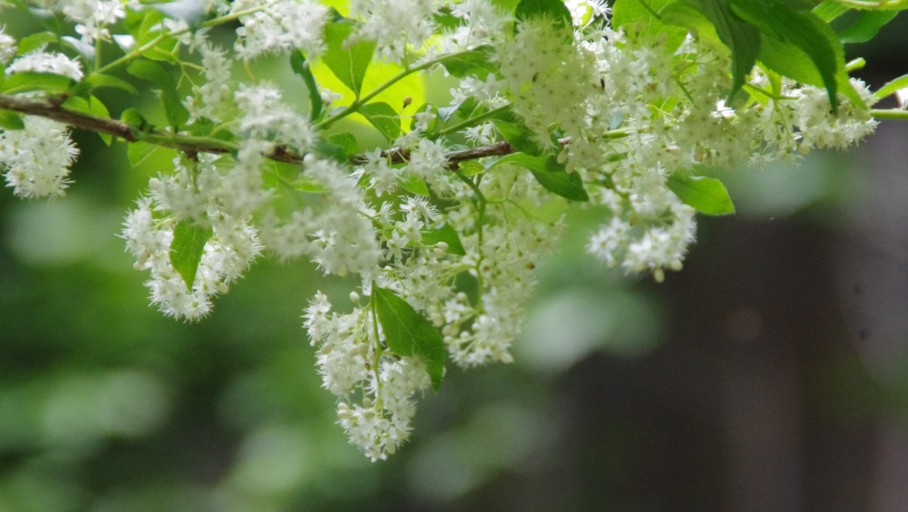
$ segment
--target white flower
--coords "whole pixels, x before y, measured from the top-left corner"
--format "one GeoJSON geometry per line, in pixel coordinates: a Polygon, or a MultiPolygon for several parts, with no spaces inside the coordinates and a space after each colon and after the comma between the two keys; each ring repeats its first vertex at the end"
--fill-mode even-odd
{"type": "Polygon", "coordinates": [[[242,59],[251,59],[264,54],[275,53],[285,53],[292,49],[302,50],[309,59],[319,56],[324,50],[322,30],[329,13],[328,7],[316,1],[308,0],[240,0],[233,3],[231,12],[235,13],[261,5],[261,10],[240,17],[241,27],[237,29],[237,39],[235,49],[242,59]]]}
{"type": "Polygon", "coordinates": [[[15,56],[17,49],[17,42],[13,37],[5,33],[5,27],[0,26],[0,66],[4,66],[15,56]]]}
{"type": "Polygon", "coordinates": [[[67,18],[77,23],[74,30],[82,36],[82,43],[91,44],[97,39],[108,39],[110,35],[107,26],[112,24],[125,17],[125,10],[122,0],[71,0],[64,2],[60,2],[63,12],[67,18]]]}
{"type": "Polygon", "coordinates": [[[303,153],[315,140],[315,134],[308,120],[293,109],[282,102],[282,97],[278,88],[272,84],[266,82],[252,86],[242,85],[233,97],[242,113],[238,129],[243,132],[250,138],[269,141],[274,144],[285,144],[303,153]]]}
{"type": "Polygon", "coordinates": [[[432,36],[434,25],[431,17],[441,5],[440,0],[350,0],[350,15],[361,20],[362,24],[353,37],[375,41],[377,45],[377,51],[382,59],[392,62],[400,62],[409,46],[418,50],[428,38],[432,36]]]}
{"type": "Polygon", "coordinates": [[[80,64],[77,60],[71,59],[65,55],[57,52],[49,53],[42,50],[36,50],[20,57],[13,61],[6,69],[6,74],[12,74],[20,72],[51,73],[68,77],[74,81],[80,81],[84,77],[80,64]]]}
{"type": "Polygon", "coordinates": [[[138,200],[137,207],[127,215],[121,235],[125,239],[127,249],[136,259],[136,268],[150,271],[150,278],[145,284],[149,288],[151,301],[165,315],[192,321],[206,316],[212,309],[212,298],[227,291],[228,285],[240,277],[248,268],[261,251],[256,230],[246,222],[221,213],[214,213],[210,219],[212,227],[211,237],[207,240],[192,283],[188,284],[172,265],[170,251],[174,236],[175,219],[167,217],[156,218],[155,211],[163,209],[156,207],[151,197],[138,200]]]}
{"type": "Polygon", "coordinates": [[[38,198],[50,196],[62,196],[70,182],[68,178],[70,167],[78,154],[78,150],[70,140],[67,128],[63,125],[54,121],[33,116],[25,116],[23,119],[25,126],[23,130],[0,131],[0,166],[7,186],[13,189],[16,195],[26,198],[38,198]]]}

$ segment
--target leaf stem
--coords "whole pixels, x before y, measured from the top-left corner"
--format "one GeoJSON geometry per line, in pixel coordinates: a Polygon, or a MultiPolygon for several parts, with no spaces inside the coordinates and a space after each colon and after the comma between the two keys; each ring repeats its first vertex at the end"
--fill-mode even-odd
{"type": "Polygon", "coordinates": [[[887,119],[908,120],[908,111],[899,109],[871,109],[870,112],[873,117],[877,119],[887,119]]]}
{"type": "MultiPolygon", "coordinates": [[[[104,73],[129,62],[141,56],[166,38],[178,36],[190,31],[188,27],[168,33],[161,33],[140,47],[132,50],[119,58],[101,67],[96,69],[96,73],[104,73]]],[[[234,21],[243,16],[263,10],[265,6],[259,6],[242,10],[226,15],[202,22],[200,27],[211,27],[234,21]]]]}
{"type": "Polygon", "coordinates": [[[504,106],[490,110],[484,113],[468,119],[444,129],[431,135],[435,137],[440,137],[460,130],[466,127],[468,127],[478,122],[496,115],[511,107],[509,104],[504,106]]]}

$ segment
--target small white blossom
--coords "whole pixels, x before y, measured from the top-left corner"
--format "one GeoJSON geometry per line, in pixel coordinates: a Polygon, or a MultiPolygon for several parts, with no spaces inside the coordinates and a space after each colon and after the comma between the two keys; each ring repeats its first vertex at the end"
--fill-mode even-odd
{"type": "Polygon", "coordinates": [[[5,33],[5,27],[0,26],[0,66],[4,66],[16,55],[17,47],[17,42],[13,37],[5,33]]]}
{"type": "Polygon", "coordinates": [[[68,77],[74,81],[81,81],[84,75],[82,71],[80,63],[76,60],[72,59],[61,53],[56,52],[50,53],[39,50],[31,52],[16,59],[6,68],[6,74],[8,75],[20,72],[51,73],[68,77]]]}
{"type": "Polygon", "coordinates": [[[0,166],[7,186],[13,189],[15,194],[24,198],[37,198],[63,195],[70,182],[68,178],[70,167],[78,154],[78,150],[70,139],[67,127],[54,121],[33,116],[23,117],[25,127],[21,130],[0,131],[0,166]]]}
{"type": "Polygon", "coordinates": [[[308,58],[315,58],[323,52],[324,46],[322,31],[328,18],[329,8],[315,0],[240,0],[233,3],[231,12],[237,13],[256,6],[262,6],[261,10],[240,17],[241,27],[237,29],[237,41],[234,48],[242,59],[251,59],[264,54],[285,53],[292,49],[302,50],[308,58]]]}

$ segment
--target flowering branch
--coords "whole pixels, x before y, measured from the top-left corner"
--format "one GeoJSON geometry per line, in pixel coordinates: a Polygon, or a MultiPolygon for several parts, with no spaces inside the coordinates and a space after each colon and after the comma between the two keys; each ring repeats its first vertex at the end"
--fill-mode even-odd
{"type": "MultiPolygon", "coordinates": [[[[734,214],[734,205],[722,183],[690,172],[791,159],[817,149],[849,147],[874,131],[879,119],[908,119],[908,111],[868,109],[868,105],[908,87],[908,74],[873,92],[859,79],[841,79],[864,64],[860,59],[844,63],[842,43],[829,21],[851,9],[908,10],[908,0],[835,0],[820,14],[775,0],[689,2],[681,0],[519,0],[446,2],[364,1],[340,14],[329,0],[206,0],[201,19],[180,17],[174,9],[118,0],[0,0],[0,6],[38,7],[50,30],[17,38],[0,28],[0,177],[21,198],[64,195],[78,151],[65,126],[181,152],[157,172],[125,220],[122,236],[139,269],[147,271],[151,302],[168,316],[195,321],[210,313],[215,298],[242,276],[265,247],[279,259],[307,258],[326,274],[361,276],[350,313],[337,312],[324,294],[317,293],[303,314],[325,388],[337,397],[339,424],[371,460],[387,458],[407,439],[418,392],[441,384],[445,361],[465,368],[510,360],[533,286],[535,261],[552,252],[564,228],[561,215],[575,202],[589,202],[605,215],[586,248],[607,265],[664,279],[665,270],[679,270],[696,233],[696,214],[734,214]],[[138,115],[109,119],[109,106],[90,93],[99,86],[138,91],[129,79],[154,83],[168,126],[151,126],[138,115]],[[455,81],[450,104],[404,111],[418,93],[402,90],[405,81],[441,69],[455,81]],[[252,72],[265,56],[289,56],[289,68],[303,80],[291,94],[307,89],[310,107],[306,112],[285,101],[286,89],[252,72]],[[355,113],[361,116],[393,146],[370,154],[359,153],[357,135],[338,122],[355,113]],[[819,84],[783,61],[757,63],[756,47],[773,40],[779,55],[804,55],[816,69],[819,84]],[[325,85],[346,87],[354,96],[346,105],[331,105],[339,95],[325,85]],[[208,27],[235,24],[233,43],[208,27]],[[705,24],[713,25],[718,38],[699,37],[705,24]],[[296,169],[265,165],[268,159],[297,165],[296,169]],[[119,46],[115,58],[102,50],[113,41],[119,46]],[[481,158],[484,165],[460,165],[481,158]],[[235,76],[241,64],[247,77],[235,76]]],[[[892,18],[886,13],[861,19],[873,33],[892,18]]]]}
{"type": "MultiPolygon", "coordinates": [[[[217,154],[234,153],[239,149],[233,143],[213,138],[172,134],[167,132],[154,130],[148,131],[137,129],[122,121],[98,117],[64,108],[58,99],[35,100],[0,94],[0,109],[48,118],[82,130],[111,135],[130,142],[142,141],[190,153],[204,152],[217,154]]],[[[507,142],[499,142],[485,146],[450,152],[446,154],[450,167],[454,167],[460,162],[494,156],[501,156],[513,153],[517,150],[507,142]]],[[[285,146],[278,144],[265,153],[266,158],[285,163],[302,163],[303,157],[285,146]]],[[[382,152],[382,156],[389,158],[391,164],[400,164],[409,161],[411,152],[398,148],[390,148],[382,152]]],[[[361,164],[366,162],[365,156],[355,156],[351,162],[355,164],[361,164]]],[[[561,144],[568,143],[566,138],[561,144]]]]}

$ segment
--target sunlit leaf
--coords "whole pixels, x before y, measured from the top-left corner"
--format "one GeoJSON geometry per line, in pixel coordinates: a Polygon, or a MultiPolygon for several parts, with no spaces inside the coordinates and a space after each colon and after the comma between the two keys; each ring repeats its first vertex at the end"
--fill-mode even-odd
{"type": "Polygon", "coordinates": [[[325,41],[328,47],[321,59],[337,78],[353,91],[358,98],[364,78],[372,58],[375,48],[375,42],[365,40],[354,42],[346,41],[353,30],[352,24],[342,21],[325,26],[325,41]]]}

